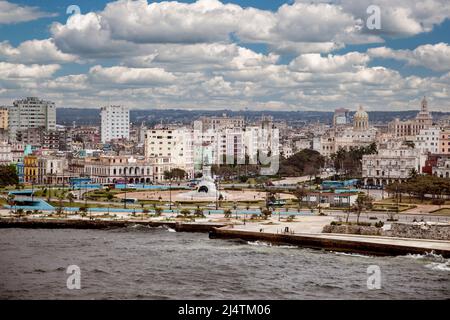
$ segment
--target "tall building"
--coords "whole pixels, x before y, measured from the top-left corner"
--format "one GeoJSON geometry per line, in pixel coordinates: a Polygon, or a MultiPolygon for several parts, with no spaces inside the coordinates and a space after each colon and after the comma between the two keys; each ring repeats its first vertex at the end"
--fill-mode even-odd
{"type": "Polygon", "coordinates": [[[419,133],[416,137],[415,143],[415,147],[425,154],[432,153],[430,154],[435,154],[439,153],[439,140],[441,132],[440,128],[435,127],[431,127],[427,129],[421,129],[419,133]]]}
{"type": "Polygon", "coordinates": [[[419,134],[421,129],[427,129],[432,126],[433,123],[431,114],[428,109],[428,103],[425,97],[421,100],[421,110],[417,115],[415,119],[406,121],[400,121],[397,117],[393,122],[389,123],[389,131],[395,135],[396,137],[400,137],[408,139],[414,140],[415,136],[419,134]]]}
{"type": "Polygon", "coordinates": [[[154,171],[153,175],[154,179],[160,181],[164,180],[164,172],[176,168],[185,170],[189,178],[194,178],[194,165],[193,142],[193,131],[186,128],[177,128],[175,129],[165,128],[163,129],[151,129],[147,130],[144,147],[146,159],[152,162],[154,171]]]}
{"type": "Polygon", "coordinates": [[[438,153],[445,154],[450,154],[450,128],[445,128],[440,134],[439,144],[439,148],[438,153]]]}
{"type": "Polygon", "coordinates": [[[129,109],[123,106],[106,106],[101,108],[101,142],[104,143],[110,142],[111,140],[118,139],[129,139],[130,130],[129,109]]]}
{"type": "Polygon", "coordinates": [[[5,107],[0,107],[0,130],[7,130],[8,128],[8,109],[5,107]]]}
{"type": "Polygon", "coordinates": [[[41,100],[36,97],[28,97],[24,99],[14,101],[12,106],[8,108],[8,126],[10,139],[14,140],[15,142],[18,132],[36,128],[48,130],[56,130],[56,107],[54,102],[41,100]]]}
{"type": "Polygon", "coordinates": [[[344,108],[337,108],[339,109],[335,109],[335,110],[333,118],[333,126],[335,127],[339,125],[347,125],[349,122],[349,110],[344,108]]]}

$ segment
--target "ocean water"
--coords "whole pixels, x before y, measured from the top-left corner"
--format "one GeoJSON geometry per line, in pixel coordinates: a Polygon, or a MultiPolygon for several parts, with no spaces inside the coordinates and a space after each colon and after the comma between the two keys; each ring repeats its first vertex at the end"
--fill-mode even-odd
{"type": "Polygon", "coordinates": [[[437,255],[390,257],[376,257],[338,253],[287,246],[273,246],[266,243],[208,239],[207,234],[195,233],[178,233],[162,228],[132,227],[125,229],[101,230],[0,229],[0,299],[7,299],[446,299],[450,298],[450,261],[437,255]],[[381,289],[369,290],[367,286],[368,266],[378,265],[381,274],[381,289]],[[80,267],[80,289],[71,290],[67,288],[67,269],[71,264],[80,267]]]}

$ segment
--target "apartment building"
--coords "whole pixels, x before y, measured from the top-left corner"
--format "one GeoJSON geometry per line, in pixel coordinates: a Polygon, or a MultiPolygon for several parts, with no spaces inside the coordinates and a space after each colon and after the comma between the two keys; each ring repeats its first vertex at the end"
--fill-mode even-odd
{"type": "Polygon", "coordinates": [[[40,129],[52,131],[56,129],[56,107],[54,102],[41,100],[36,97],[28,97],[21,100],[17,100],[13,102],[13,106],[8,107],[8,127],[10,139],[16,142],[18,133],[31,129],[40,129]]]}
{"type": "Polygon", "coordinates": [[[129,111],[128,107],[112,105],[110,106],[106,106],[101,108],[101,142],[106,143],[110,142],[116,139],[129,139],[130,133],[130,124],[129,111]]]}
{"type": "Polygon", "coordinates": [[[450,178],[450,158],[441,158],[437,160],[437,164],[433,167],[432,171],[433,175],[443,178],[450,178]]]}
{"type": "Polygon", "coordinates": [[[174,168],[183,169],[190,178],[194,178],[194,134],[192,129],[181,127],[183,128],[176,128],[150,129],[146,131],[144,147],[145,158],[152,162],[156,165],[155,172],[155,180],[164,180],[164,170],[170,170],[174,168]]]}
{"type": "Polygon", "coordinates": [[[442,154],[450,154],[450,128],[446,128],[440,133],[439,146],[439,153],[442,154]]]}
{"type": "Polygon", "coordinates": [[[7,130],[8,128],[8,108],[4,107],[0,107],[0,130],[7,130]]]}
{"type": "Polygon", "coordinates": [[[414,141],[415,145],[415,148],[419,149],[423,153],[427,154],[428,153],[435,154],[439,153],[439,142],[441,131],[439,128],[431,127],[427,129],[421,129],[419,133],[414,141]]]}

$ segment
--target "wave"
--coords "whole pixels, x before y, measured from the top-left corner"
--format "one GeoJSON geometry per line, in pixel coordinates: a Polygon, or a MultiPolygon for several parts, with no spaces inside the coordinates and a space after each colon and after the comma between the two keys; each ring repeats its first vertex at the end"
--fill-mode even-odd
{"type": "Polygon", "coordinates": [[[267,247],[285,248],[289,248],[290,249],[294,248],[298,248],[297,246],[289,245],[281,245],[273,244],[268,242],[262,241],[256,240],[258,241],[247,241],[247,244],[254,246],[267,247]]]}
{"type": "Polygon", "coordinates": [[[431,270],[440,271],[445,271],[450,272],[450,260],[442,263],[437,262],[433,262],[429,264],[425,265],[425,267],[431,269],[431,270]]]}
{"type": "Polygon", "coordinates": [[[348,256],[356,257],[367,258],[373,258],[373,256],[360,254],[352,253],[340,252],[330,251],[333,253],[337,255],[348,256]]]}
{"type": "Polygon", "coordinates": [[[431,252],[423,254],[409,254],[405,256],[408,258],[410,258],[416,260],[421,260],[437,262],[442,263],[448,261],[441,255],[437,254],[433,251],[431,251],[431,252]]]}
{"type": "Polygon", "coordinates": [[[450,259],[445,259],[442,255],[436,254],[432,251],[432,252],[424,254],[410,254],[405,257],[426,262],[431,262],[427,264],[426,263],[425,267],[431,270],[438,271],[442,271],[449,272],[450,270],[450,259]]]}

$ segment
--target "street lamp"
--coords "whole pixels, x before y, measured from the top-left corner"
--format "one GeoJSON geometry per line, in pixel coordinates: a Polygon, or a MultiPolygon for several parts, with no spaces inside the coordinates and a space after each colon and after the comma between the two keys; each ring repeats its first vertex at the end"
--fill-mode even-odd
{"type": "Polygon", "coordinates": [[[124,168],[125,181],[124,190],[125,194],[124,192],[124,209],[126,209],[127,197],[127,175],[126,168],[124,168]]]}
{"type": "Polygon", "coordinates": [[[172,211],[172,199],[171,195],[172,191],[171,193],[172,187],[171,188],[172,184],[172,178],[170,178],[169,181],[169,210],[172,211]]]}

